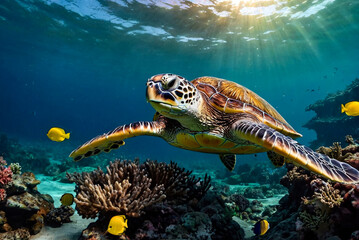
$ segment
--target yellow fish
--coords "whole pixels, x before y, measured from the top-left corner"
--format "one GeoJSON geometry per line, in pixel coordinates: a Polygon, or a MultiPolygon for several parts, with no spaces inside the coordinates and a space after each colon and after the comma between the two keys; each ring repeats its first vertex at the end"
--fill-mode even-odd
{"type": "Polygon", "coordinates": [[[268,221],[263,219],[259,221],[254,225],[254,226],[253,230],[254,234],[259,235],[263,235],[267,232],[270,227],[268,221]]]}
{"type": "Polygon", "coordinates": [[[74,196],[70,193],[66,193],[62,195],[60,199],[61,205],[64,206],[69,206],[73,204],[74,200],[74,196]]]}
{"type": "Polygon", "coordinates": [[[65,140],[70,138],[70,133],[65,133],[64,129],[60,128],[54,127],[50,129],[47,134],[48,138],[52,140],[52,141],[61,142],[65,140]]]}
{"type": "Polygon", "coordinates": [[[127,219],[126,219],[125,215],[118,215],[113,217],[112,217],[109,223],[107,231],[108,232],[113,235],[117,235],[117,236],[121,235],[125,232],[128,227],[127,223],[127,219]]]}
{"type": "Polygon", "coordinates": [[[341,113],[345,112],[348,116],[359,116],[359,102],[357,101],[351,101],[353,102],[349,102],[345,104],[345,107],[342,103],[341,108],[341,113]]]}

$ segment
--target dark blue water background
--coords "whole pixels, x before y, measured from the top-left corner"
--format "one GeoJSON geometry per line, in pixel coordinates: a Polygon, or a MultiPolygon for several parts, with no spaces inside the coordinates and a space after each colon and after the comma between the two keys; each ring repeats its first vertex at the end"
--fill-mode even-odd
{"type": "MultiPolygon", "coordinates": [[[[60,1],[39,1],[1,0],[0,5],[0,131],[18,139],[20,142],[65,150],[58,152],[65,158],[71,149],[95,136],[123,124],[135,121],[152,119],[154,111],[145,99],[145,84],[148,78],[155,74],[167,72],[176,73],[188,79],[206,75],[219,77],[237,82],[253,90],[272,104],[293,127],[304,135],[300,142],[307,144],[316,137],[315,133],[302,127],[315,114],[305,111],[305,107],[332,92],[341,90],[359,75],[359,2],[352,0],[286,1],[244,1],[235,7],[222,1],[190,1],[186,4],[182,1],[60,1]],[[47,130],[55,126],[61,127],[72,134],[70,140],[60,143],[52,142],[46,137],[47,130]]],[[[200,159],[211,165],[219,164],[217,156],[190,152],[174,148],[160,139],[149,137],[140,137],[126,140],[126,146],[114,152],[116,156],[148,158],[163,160],[187,161],[191,159],[200,159]]],[[[250,156],[242,159],[257,162],[258,158],[250,156]]],[[[342,141],[344,136],[338,136],[338,141],[342,141]]]]}

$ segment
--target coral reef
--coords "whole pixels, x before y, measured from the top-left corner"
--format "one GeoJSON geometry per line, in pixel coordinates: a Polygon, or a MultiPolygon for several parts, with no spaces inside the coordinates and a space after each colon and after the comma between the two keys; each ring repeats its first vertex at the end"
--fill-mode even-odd
{"type": "Polygon", "coordinates": [[[73,208],[69,206],[60,206],[62,207],[52,209],[45,217],[45,224],[52,227],[60,227],[63,223],[67,223],[71,222],[70,218],[75,212],[73,208]]]}
{"type": "Polygon", "coordinates": [[[34,174],[30,172],[26,172],[21,175],[17,174],[13,174],[11,180],[4,186],[6,191],[6,196],[4,200],[0,202],[0,233],[1,239],[30,239],[30,234],[33,235],[39,233],[44,225],[44,217],[53,207],[53,199],[48,195],[39,193],[36,186],[41,182],[36,179],[34,174]]]}
{"type": "MultiPolygon", "coordinates": [[[[355,231],[358,230],[359,222],[359,184],[347,184],[335,183],[315,175],[301,168],[288,164],[287,166],[288,172],[281,180],[281,184],[288,188],[288,195],[282,198],[277,212],[270,217],[271,229],[267,234],[268,239],[284,239],[279,236],[290,230],[282,227],[284,222],[297,227],[289,239],[349,239],[355,235],[355,231]]],[[[347,136],[346,140],[349,145],[344,148],[338,143],[334,143],[332,147],[320,147],[317,151],[342,161],[344,161],[356,168],[359,169],[357,163],[359,159],[359,146],[351,136],[347,136]]]]}
{"type": "Polygon", "coordinates": [[[98,216],[97,222],[92,223],[82,233],[80,239],[112,239],[113,237],[104,234],[110,219],[113,215],[123,214],[127,215],[129,227],[121,238],[140,239],[243,239],[243,232],[237,224],[228,213],[227,208],[222,198],[217,193],[209,191],[210,179],[207,175],[202,180],[193,176],[191,172],[179,167],[174,163],[167,164],[154,161],[147,161],[140,165],[138,161],[133,162],[127,161],[117,161],[107,166],[107,174],[100,169],[89,173],[80,173],[68,174],[69,179],[75,182],[77,195],[75,200],[77,209],[82,209],[78,212],[84,217],[98,216]],[[123,188],[118,188],[117,196],[122,195],[125,190],[124,199],[109,197],[104,201],[93,199],[95,194],[101,195],[113,193],[117,185],[125,184],[130,184],[135,189],[123,188]],[[128,207],[122,201],[126,200],[129,204],[138,201],[139,204],[128,207]],[[151,200],[137,201],[142,196],[151,200]],[[120,208],[111,208],[110,204],[120,206],[120,208]],[[151,190],[148,194],[142,186],[151,190]],[[112,184],[114,189],[108,186],[112,184]],[[96,202],[96,206],[90,202],[96,202]],[[89,200],[84,199],[85,195],[89,200]]]}
{"type": "Polygon", "coordinates": [[[341,105],[354,100],[357,99],[358,94],[359,90],[359,79],[355,79],[346,89],[333,94],[329,94],[324,100],[320,100],[310,105],[306,109],[306,111],[315,111],[316,115],[303,126],[309,129],[313,129],[317,134],[317,139],[311,143],[311,147],[315,148],[321,145],[329,145],[333,142],[339,141],[340,136],[343,136],[351,134],[356,138],[359,138],[358,119],[355,117],[350,117],[345,114],[341,113],[340,109],[341,105]],[[335,129],[335,131],[328,131],[328,129],[335,129]]]}

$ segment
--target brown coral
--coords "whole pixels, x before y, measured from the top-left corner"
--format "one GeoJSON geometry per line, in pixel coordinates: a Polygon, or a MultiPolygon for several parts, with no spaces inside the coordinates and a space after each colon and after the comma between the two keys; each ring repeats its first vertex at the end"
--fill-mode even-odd
{"type": "Polygon", "coordinates": [[[76,183],[75,190],[77,194],[75,200],[79,214],[86,218],[95,218],[98,213],[105,214],[108,212],[114,212],[134,217],[140,216],[143,212],[144,208],[165,199],[169,201],[177,203],[194,199],[200,200],[200,199],[210,187],[210,178],[206,176],[204,180],[190,176],[191,172],[179,167],[174,163],[167,164],[154,161],[147,161],[143,164],[139,164],[138,161],[133,162],[127,161],[116,161],[108,166],[106,175],[100,168],[99,169],[89,173],[81,173],[67,174],[69,180],[76,183]]]}
{"type": "Polygon", "coordinates": [[[78,193],[75,199],[77,212],[85,218],[95,218],[98,213],[115,212],[128,215],[128,216],[137,217],[142,213],[142,209],[150,205],[163,200],[165,198],[163,185],[157,185],[151,186],[152,180],[148,177],[144,169],[140,169],[137,164],[126,161],[117,161],[108,165],[106,174],[99,168],[91,173],[83,172],[82,174],[76,173],[71,175],[67,174],[69,180],[74,182],[78,185],[75,190],[78,193]]]}
{"type": "Polygon", "coordinates": [[[343,199],[340,194],[340,192],[338,189],[334,189],[330,184],[327,183],[320,187],[320,189],[314,193],[313,197],[330,208],[339,207],[343,201],[343,199]]]}
{"type": "Polygon", "coordinates": [[[149,176],[153,180],[152,184],[163,184],[165,189],[166,200],[178,203],[184,202],[195,198],[198,200],[200,200],[210,187],[210,177],[206,175],[203,182],[201,179],[194,176],[190,176],[192,173],[192,171],[187,171],[183,168],[180,168],[176,163],[172,162],[168,164],[155,161],[151,161],[147,160],[144,165],[149,176]]]}

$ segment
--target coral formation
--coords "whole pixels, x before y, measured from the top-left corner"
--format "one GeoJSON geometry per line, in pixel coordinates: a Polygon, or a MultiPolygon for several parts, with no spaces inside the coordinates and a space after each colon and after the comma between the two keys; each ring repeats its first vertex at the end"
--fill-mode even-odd
{"type": "Polygon", "coordinates": [[[153,184],[151,178],[147,177],[145,170],[140,168],[138,164],[125,161],[116,161],[113,163],[111,162],[107,168],[106,174],[99,168],[91,173],[83,172],[82,174],[76,173],[68,176],[69,180],[75,182],[77,186],[75,190],[77,194],[75,199],[77,212],[85,218],[95,218],[98,213],[103,214],[110,212],[115,212],[119,214],[125,214],[128,216],[138,217],[142,213],[143,208],[165,199],[164,190],[164,186],[153,184]]]}
{"type": "Polygon", "coordinates": [[[137,217],[142,214],[144,208],[161,201],[168,197],[168,201],[173,201],[178,202],[192,199],[196,197],[200,200],[201,196],[209,189],[209,178],[205,177],[205,181],[200,182],[200,180],[189,176],[191,172],[186,171],[173,163],[167,164],[149,161],[144,164],[126,161],[116,161],[113,163],[111,162],[107,168],[106,174],[99,168],[91,173],[83,172],[82,174],[78,173],[68,174],[69,180],[75,182],[77,186],[75,190],[77,194],[75,200],[77,209],[80,215],[86,218],[95,218],[98,214],[104,214],[110,212],[114,212],[118,214],[125,214],[128,216],[137,217]]]}
{"type": "Polygon", "coordinates": [[[187,171],[183,168],[180,168],[175,162],[170,162],[170,164],[162,163],[155,161],[151,161],[147,160],[144,164],[149,177],[152,179],[152,184],[163,185],[165,190],[166,201],[172,201],[177,204],[185,202],[192,199],[200,200],[203,195],[207,192],[210,186],[209,182],[210,178],[206,175],[202,182],[201,179],[194,176],[190,176],[192,173],[192,171],[187,171]]]}
{"type": "Polygon", "coordinates": [[[11,163],[10,166],[10,168],[14,175],[15,174],[21,174],[21,169],[22,169],[19,163],[11,163]]]}
{"type": "Polygon", "coordinates": [[[60,206],[62,207],[52,209],[45,217],[45,224],[52,227],[60,227],[63,223],[67,223],[71,222],[70,218],[75,212],[73,208],[69,206],[60,206]]]}
{"type": "MultiPolygon", "coordinates": [[[[281,180],[281,184],[288,188],[289,195],[282,198],[277,212],[269,218],[272,228],[267,234],[268,239],[274,239],[275,234],[277,236],[279,231],[288,231],[279,227],[285,222],[295,225],[297,229],[292,239],[327,239],[335,237],[337,239],[350,239],[351,235],[358,229],[359,223],[359,184],[350,184],[334,183],[313,174],[303,169],[287,164],[288,173],[281,180]]],[[[359,160],[359,146],[351,136],[347,136],[346,140],[349,145],[344,148],[338,143],[334,143],[332,147],[320,147],[317,151],[347,163],[358,169],[357,160],[359,160]]]]}
{"type": "Polygon", "coordinates": [[[21,228],[13,231],[11,231],[4,233],[0,233],[0,239],[5,240],[26,240],[30,239],[31,236],[29,230],[25,228],[21,228]]]}
{"type": "Polygon", "coordinates": [[[34,173],[26,172],[21,175],[17,174],[12,175],[11,181],[6,184],[5,188],[7,195],[4,201],[0,202],[0,232],[5,232],[0,234],[1,239],[30,239],[30,234],[34,235],[41,231],[44,224],[44,217],[53,207],[53,199],[48,195],[39,193],[36,186],[41,182],[36,179],[34,173]]]}
{"type": "Polygon", "coordinates": [[[3,157],[1,155],[0,157],[0,202],[5,200],[7,196],[7,193],[5,189],[8,184],[12,181],[13,173],[10,167],[6,167],[7,163],[3,157]]]}
{"type": "Polygon", "coordinates": [[[350,117],[340,112],[340,108],[341,104],[344,104],[350,101],[357,99],[357,94],[359,91],[359,79],[355,79],[345,90],[338,92],[334,94],[329,94],[324,100],[320,100],[310,105],[306,109],[306,111],[315,111],[316,115],[303,126],[309,129],[313,129],[317,134],[317,139],[311,143],[311,147],[315,148],[321,145],[329,145],[333,142],[339,141],[341,136],[352,134],[355,138],[359,138],[359,130],[357,126],[358,124],[356,117],[350,117]],[[335,131],[328,131],[328,129],[335,129],[335,131]]]}
{"type": "MultiPolygon", "coordinates": [[[[68,175],[69,179],[77,184],[76,189],[77,194],[76,199],[82,191],[91,192],[87,189],[96,182],[98,188],[105,185],[100,182],[105,181],[105,184],[114,184],[112,178],[121,183],[125,181],[138,188],[142,183],[148,188],[154,190],[158,186],[157,195],[152,196],[153,202],[144,206],[138,206],[138,208],[122,208],[120,211],[107,208],[98,211],[98,218],[96,222],[89,225],[82,233],[80,239],[111,239],[111,236],[104,235],[108,223],[111,216],[119,214],[126,214],[128,218],[128,223],[129,227],[122,238],[155,240],[156,239],[243,239],[243,232],[238,225],[227,212],[225,204],[218,194],[212,191],[208,191],[210,186],[210,178],[206,175],[202,181],[201,179],[191,176],[191,172],[179,167],[173,163],[167,164],[154,161],[147,161],[141,165],[137,162],[121,161],[117,161],[107,166],[107,174],[104,173],[99,169],[91,173],[79,174],[77,173],[68,175]],[[157,196],[165,196],[164,200],[157,196]]],[[[84,212],[87,205],[91,212],[93,207],[89,201],[84,204],[82,197],[81,201],[75,200],[77,205],[82,204],[84,212]]],[[[129,199],[133,202],[142,195],[132,195],[127,191],[129,199]]],[[[101,194],[107,190],[112,191],[108,186],[105,190],[103,186],[102,190],[95,192],[101,194]]],[[[112,201],[121,199],[114,197],[112,201]]],[[[86,218],[87,215],[81,215],[86,218]]],[[[92,199],[89,193],[88,195],[92,199]]]]}

